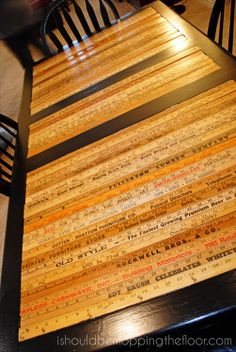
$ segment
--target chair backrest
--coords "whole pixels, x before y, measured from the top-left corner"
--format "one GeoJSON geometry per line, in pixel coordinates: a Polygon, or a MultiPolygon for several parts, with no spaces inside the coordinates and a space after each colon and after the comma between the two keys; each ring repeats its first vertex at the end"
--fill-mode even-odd
{"type": "Polygon", "coordinates": [[[58,52],[64,51],[65,46],[70,47],[77,43],[82,41],[95,33],[99,32],[103,29],[112,25],[117,22],[120,18],[118,11],[112,0],[81,0],[78,4],[77,0],[70,0],[71,4],[68,8],[68,0],[58,0],[53,3],[46,16],[41,26],[41,35],[43,42],[44,48],[48,53],[48,55],[52,55],[54,51],[52,49],[52,44],[58,52]],[[99,17],[101,17],[104,25],[99,25],[99,17]],[[98,10],[97,12],[95,9],[95,5],[98,10]],[[111,14],[114,19],[111,19],[111,14]]]}
{"type": "Polygon", "coordinates": [[[16,122],[5,116],[0,114],[0,193],[4,194],[8,196],[10,195],[10,191],[12,176],[14,159],[16,142],[18,129],[18,126],[16,122]]]}
{"type": "Polygon", "coordinates": [[[220,46],[224,46],[232,55],[233,51],[234,37],[234,31],[235,11],[236,7],[235,4],[236,0],[216,0],[214,5],[210,19],[208,30],[208,37],[213,40],[217,42],[220,46]],[[226,22],[226,14],[228,15],[229,12],[229,21],[226,22]],[[225,47],[224,43],[224,39],[227,38],[227,43],[225,47]],[[219,33],[217,38],[217,32],[219,33]]]}

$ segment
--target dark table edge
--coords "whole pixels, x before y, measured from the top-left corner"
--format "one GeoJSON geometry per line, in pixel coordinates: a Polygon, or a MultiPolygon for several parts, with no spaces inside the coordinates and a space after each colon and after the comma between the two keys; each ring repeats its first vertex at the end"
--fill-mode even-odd
{"type": "Polygon", "coordinates": [[[92,94],[104,89],[112,84],[114,84],[126,78],[139,72],[139,71],[152,66],[173,56],[183,51],[183,49],[190,49],[195,45],[190,41],[186,42],[184,46],[180,48],[176,47],[171,47],[144,60],[113,75],[91,86],[68,97],[60,101],[37,113],[31,116],[30,123],[34,123],[62,109],[87,97],[92,94]]]}
{"type": "MultiPolygon", "coordinates": [[[[197,45],[220,66],[224,66],[224,72],[225,78],[222,78],[222,72],[218,71],[214,72],[200,81],[196,81],[189,85],[187,98],[190,98],[206,90],[211,88],[215,85],[220,84],[227,80],[236,79],[236,60],[208,38],[206,35],[199,31],[189,23],[160,2],[156,1],[150,5],[169,21],[173,21],[176,28],[186,36],[191,38],[190,42],[185,44],[185,49],[197,45]],[[203,90],[197,88],[201,81],[205,81],[203,90]],[[215,76],[215,84],[213,82],[215,76]]],[[[139,116],[144,107],[139,107],[125,114],[98,126],[77,136],[63,142],[47,150],[33,156],[27,160],[27,171],[31,171],[67,154],[108,135],[139,121],[140,117],[134,118],[139,116]]],[[[145,67],[149,67],[160,61],[181,51],[182,49],[172,47],[114,75],[90,87],[67,98],[32,116],[29,123],[33,123],[49,115],[90,95],[103,89],[113,83],[115,83],[137,72],[145,67]]],[[[172,105],[178,104],[183,100],[181,96],[183,89],[179,88],[174,92],[165,95],[145,105],[146,113],[142,115],[145,118],[161,111],[172,105]],[[164,103],[168,100],[171,104],[164,103]],[[156,109],[152,108],[156,103],[156,109]]]]}
{"type": "Polygon", "coordinates": [[[150,117],[151,116],[182,102],[187,99],[189,99],[227,81],[232,79],[236,80],[236,74],[222,70],[215,71],[209,75],[187,85],[179,88],[137,108],[129,111],[128,112],[113,119],[105,122],[95,127],[46,150],[27,159],[27,172],[32,171],[66,155],[86,146],[132,125],[150,117]]]}
{"type": "MultiPolygon", "coordinates": [[[[169,21],[171,20],[171,24],[175,26],[179,31],[187,37],[190,38],[192,43],[198,46],[216,63],[220,65],[224,64],[230,70],[235,70],[236,58],[226,52],[226,50],[220,47],[208,38],[204,33],[200,31],[180,16],[159,1],[156,1],[149,5],[169,21]]],[[[33,123],[70,105],[83,98],[104,88],[109,85],[111,80],[115,83],[126,77],[128,77],[135,73],[135,66],[139,67],[143,63],[140,63],[124,70],[107,79],[96,84],[86,89],[60,101],[32,115],[31,119],[31,123],[33,123]]],[[[168,57],[168,52],[178,52],[178,48],[174,48],[172,47],[157,55],[145,60],[151,67],[155,62],[155,56],[158,57],[168,57]]],[[[123,17],[122,20],[126,18],[131,17],[144,9],[140,8],[135,12],[123,17]]]]}
{"type": "Polygon", "coordinates": [[[194,286],[194,293],[192,286],[187,287],[129,307],[101,317],[50,333],[21,343],[20,346],[20,352],[87,352],[102,351],[107,348],[110,351],[118,351],[123,350],[122,342],[129,340],[136,339],[142,336],[161,336],[178,332],[181,334],[188,332],[197,331],[200,327],[214,324],[215,319],[222,319],[225,317],[236,314],[236,303],[234,295],[236,291],[236,269],[218,276],[196,284],[194,286]],[[95,346],[87,344],[78,347],[66,345],[66,349],[58,343],[59,338],[78,339],[84,336],[93,337],[98,336],[107,340],[105,344],[102,340],[99,346],[95,346]],[[133,332],[130,328],[125,331],[124,326],[128,327],[129,323],[133,328],[133,332]],[[120,344],[115,344],[109,341],[109,339],[120,342],[120,344]],[[222,296],[224,296],[224,304],[222,301],[222,296]],[[209,293],[209,284],[211,290],[209,293]]]}
{"type": "MultiPolygon", "coordinates": [[[[31,70],[27,70],[26,75],[20,115],[19,120],[20,127],[19,132],[19,140],[17,144],[14,178],[12,184],[12,196],[10,199],[8,220],[3,265],[1,288],[0,327],[1,335],[0,346],[4,346],[7,352],[13,352],[17,351],[19,346],[17,342],[19,317],[20,287],[20,271],[21,255],[22,233],[19,233],[19,228],[23,230],[23,215],[24,193],[25,177],[26,176],[25,165],[27,150],[29,115],[29,107],[31,96],[31,70]],[[18,167],[20,162],[21,167],[18,167]]],[[[86,331],[91,332],[95,328],[101,331],[101,324],[108,322],[110,327],[113,324],[118,324],[128,313],[132,316],[141,309],[147,312],[151,310],[151,316],[160,319],[160,311],[154,314],[154,310],[165,305],[168,300],[171,308],[171,302],[179,300],[183,303],[183,298],[193,297],[193,288],[189,287],[157,298],[119,311],[91,321],[83,323],[37,338],[20,343],[20,351],[25,352],[41,352],[54,351],[55,343],[55,337],[59,334],[67,333],[68,336],[80,336],[81,331],[86,331]]],[[[235,300],[236,280],[236,272],[233,271],[194,285],[194,294],[198,289],[199,295],[199,299],[198,304],[202,305],[203,299],[209,291],[209,283],[214,291],[214,300],[209,302],[209,297],[207,296],[207,304],[199,309],[198,316],[200,320],[211,312],[212,314],[223,313],[229,310],[235,310],[236,304],[235,300]],[[230,286],[233,292],[224,289],[230,286]],[[224,303],[222,306],[222,294],[224,297],[224,303]],[[213,311],[211,304],[216,305],[213,311]]],[[[193,310],[193,303],[186,301],[187,314],[183,308],[182,315],[186,317],[181,320],[181,310],[179,322],[171,323],[171,319],[163,326],[159,325],[158,330],[155,326],[151,326],[142,333],[152,334],[155,331],[168,331],[168,328],[172,328],[187,324],[192,322],[188,315],[193,310]]],[[[212,55],[225,64],[229,63],[232,67],[232,59],[224,56],[222,49],[217,48],[213,43],[212,50],[212,55]]],[[[172,16],[176,19],[176,15],[161,3],[151,5],[159,11],[164,11],[163,15],[172,16]]],[[[93,351],[102,349],[106,346],[102,345],[98,349],[91,345],[89,349],[80,349],[80,351],[93,351]]],[[[126,339],[139,336],[136,334],[126,334],[126,339]]],[[[120,336],[118,331],[117,338],[121,340],[124,335],[120,336]]],[[[198,34],[193,34],[197,41],[198,34]]],[[[180,304],[181,308],[185,307],[180,304]]],[[[201,47],[201,43],[197,44],[201,47]]],[[[59,348],[56,352],[60,352],[59,348]]]]}

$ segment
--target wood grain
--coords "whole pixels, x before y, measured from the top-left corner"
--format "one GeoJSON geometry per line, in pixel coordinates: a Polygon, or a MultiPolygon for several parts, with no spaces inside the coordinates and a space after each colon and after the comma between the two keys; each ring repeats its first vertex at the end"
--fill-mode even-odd
{"type": "MultiPolygon", "coordinates": [[[[82,62],[87,60],[96,55],[134,37],[137,37],[148,30],[153,30],[157,26],[166,24],[166,29],[168,24],[159,14],[153,14],[153,15],[143,20],[141,20],[137,23],[133,23],[127,28],[127,22],[120,22],[125,25],[118,27],[110,27],[107,31],[103,31],[83,42],[79,46],[75,46],[41,63],[40,65],[36,66],[33,72],[33,86],[35,86],[58,73],[64,72],[72,66],[76,66],[82,62]],[[112,34],[108,36],[109,32],[112,28],[113,30],[112,34]],[[99,37],[103,34],[102,38],[99,37]]],[[[170,24],[168,28],[172,28],[170,24]]]]}
{"type": "MultiPolygon", "coordinates": [[[[234,117],[236,113],[236,82],[231,80],[146,119],[132,126],[65,156],[29,173],[27,177],[26,196],[24,212],[24,233],[22,261],[20,342],[76,323],[94,318],[196,283],[236,268],[235,181],[236,123],[234,117]]],[[[116,72],[145,59],[173,45],[182,45],[188,40],[160,17],[149,10],[145,10],[120,25],[116,36],[114,27],[94,37],[92,46],[83,45],[43,63],[34,71],[34,85],[32,111],[36,112],[116,72]]],[[[219,69],[217,65],[194,44],[180,52],[118,82],[30,125],[29,158],[90,129],[199,79],[219,69]]]]}
{"type": "MultiPolygon", "coordinates": [[[[227,310],[233,306],[234,272],[236,260],[235,195],[235,176],[236,130],[235,125],[236,83],[232,81],[217,85],[235,76],[228,58],[203,37],[190,30],[190,34],[204,49],[194,51],[174,61],[134,77],[84,101],[78,106],[88,119],[86,126],[81,126],[76,119],[77,110],[72,106],[57,115],[53,114],[32,127],[32,134],[42,133],[52,137],[52,143],[59,147],[49,151],[50,158],[55,160],[28,174],[27,178],[21,277],[21,302],[19,334],[19,341],[29,340],[17,347],[23,350],[33,351],[40,350],[54,351],[57,334],[82,337],[98,330],[105,338],[112,336],[119,341],[123,341],[126,324],[136,327],[138,337],[176,325],[176,314],[168,314],[180,306],[177,316],[180,323],[190,322],[227,310]],[[65,135],[65,143],[58,145],[57,135],[61,138],[67,127],[82,129],[110,119],[108,109],[115,117],[119,108],[115,97],[117,93],[128,109],[137,103],[143,104],[137,90],[148,100],[145,90],[152,94],[153,75],[155,94],[164,94],[165,88],[174,101],[167,101],[164,96],[139,109],[130,111],[127,115],[135,124],[115,134],[114,130],[130,124],[124,122],[124,116],[108,123],[113,134],[105,138],[102,131],[103,125],[99,125],[97,138],[104,138],[57,160],[55,155],[62,155],[76,139],[81,147],[80,135],[69,142],[71,131],[65,135]],[[220,71],[207,76],[208,69],[218,69],[210,59],[205,60],[207,54],[215,58],[221,67],[220,71]],[[186,76],[177,76],[177,67],[186,70],[186,76]],[[215,299],[208,295],[209,288],[218,292],[215,299]],[[187,69],[189,58],[196,70],[187,69]],[[112,110],[112,96],[117,106],[112,110]],[[151,112],[163,111],[148,118],[151,112]],[[230,289],[224,292],[222,282],[230,289]],[[162,80],[159,88],[156,75],[162,80]],[[207,280],[223,273],[228,273],[211,280],[207,280]],[[176,91],[175,87],[182,84],[182,89],[176,91]],[[192,84],[186,86],[188,79],[193,80],[192,84]],[[59,129],[52,135],[54,125],[59,129]],[[129,96],[122,95],[122,88],[129,96]],[[199,81],[199,72],[204,78],[199,81]],[[176,74],[173,83],[170,78],[176,74]],[[81,326],[77,323],[88,321],[81,326]],[[102,116],[103,108],[107,115],[102,116]]],[[[5,271],[6,289],[5,319],[2,323],[6,343],[14,349],[17,342],[18,319],[19,271],[21,248],[21,232],[25,166],[31,169],[47,154],[48,150],[30,160],[26,160],[29,120],[25,118],[19,132],[21,150],[17,160],[23,162],[21,170],[16,169],[15,190],[12,195],[5,259],[10,262],[13,256],[16,261],[10,273],[5,271]]],[[[63,58],[72,59],[72,67],[78,67],[76,50],[81,54],[82,50],[75,47],[71,58],[69,51],[43,63],[35,77],[36,86],[67,70],[63,58]]],[[[85,48],[86,54],[94,58],[112,48],[112,44],[105,36],[115,39],[115,27],[91,39],[97,42],[97,53],[91,47],[85,48]]],[[[22,117],[28,117],[28,95],[24,94],[22,117]]],[[[152,30],[153,12],[142,21],[152,30]]],[[[174,52],[173,48],[157,56],[158,60],[174,52]]],[[[166,27],[156,16],[155,20],[160,28],[166,27]]],[[[166,18],[178,24],[178,19],[171,15],[166,18]]],[[[81,350],[94,349],[90,346],[81,346],[81,350]]],[[[135,337],[132,331],[127,338],[135,337]]],[[[188,23],[181,27],[188,30],[188,23]]],[[[85,136],[92,135],[91,129],[85,136]]],[[[28,91],[31,83],[26,85],[28,91]]]]}
{"type": "Polygon", "coordinates": [[[231,270],[235,268],[236,237],[235,232],[235,171],[236,125],[234,119],[236,111],[236,81],[229,81],[95,143],[70,154],[28,174],[25,213],[25,224],[22,266],[22,286],[20,341],[31,338],[138,303],[165,293],[173,291],[231,270]],[[77,192],[82,186],[83,192],[77,192]]]}
{"type": "Polygon", "coordinates": [[[150,16],[150,9],[143,12],[145,15],[145,21],[139,13],[133,17],[137,16],[139,21],[135,20],[135,27],[133,18],[127,19],[131,24],[131,28],[118,29],[117,33],[107,37],[103,40],[98,40],[96,44],[85,41],[87,49],[83,48],[75,53],[68,51],[64,54],[64,61],[61,60],[62,56],[53,58],[42,64],[43,68],[39,65],[35,68],[31,110],[32,114],[38,112],[75,93],[91,86],[104,79],[154,55],[172,46],[180,45],[181,41],[174,41],[173,38],[180,37],[184,40],[187,39],[164,19],[157,14],[150,16]]]}
{"type": "Polygon", "coordinates": [[[235,98],[236,92],[236,86],[234,81],[230,81],[223,84],[201,94],[178,105],[178,107],[174,106],[156,115],[149,117],[148,121],[145,120],[131,126],[113,135],[106,137],[106,142],[100,140],[75,152],[71,153],[44,166],[28,173],[27,178],[27,196],[48,187],[54,183],[56,178],[58,182],[71,176],[76,175],[90,167],[97,165],[107,160],[110,160],[120,153],[124,153],[138,146],[144,145],[149,142],[152,138],[160,137],[187,124],[191,121],[198,120],[217,111],[225,106],[227,101],[231,96],[235,98]],[[142,130],[142,139],[139,131],[142,130]]]}
{"type": "Polygon", "coordinates": [[[217,70],[218,66],[202,52],[197,47],[193,47],[138,73],[127,78],[68,107],[46,118],[35,123],[30,126],[29,149],[28,156],[32,156],[102,123],[112,119],[167,93],[192,82],[217,70]]]}
{"type": "MultiPolygon", "coordinates": [[[[184,109],[178,109],[178,116],[182,113],[185,115],[184,122],[180,117],[179,124],[175,123],[175,119],[171,119],[171,114],[165,115],[170,118],[160,126],[163,117],[156,115],[156,126],[146,124],[147,129],[145,130],[146,136],[140,143],[141,136],[141,132],[135,137],[138,142],[134,143],[133,139],[127,136],[130,144],[127,144],[121,147],[115,147],[115,151],[111,152],[110,157],[105,154],[107,149],[109,148],[109,144],[104,144],[103,153],[98,150],[97,158],[90,163],[86,154],[80,153],[80,156],[85,159],[71,158],[71,165],[66,164],[64,169],[60,169],[60,163],[53,176],[49,181],[42,170],[40,180],[33,179],[33,191],[29,182],[27,186],[26,215],[32,212],[34,207],[38,208],[40,205],[44,212],[51,200],[55,201],[52,206],[55,210],[56,203],[60,204],[62,198],[64,201],[77,197],[76,190],[76,184],[80,193],[82,188],[89,189],[88,184],[95,183],[98,188],[100,182],[98,175],[102,175],[105,179],[104,170],[109,170],[110,175],[112,170],[118,170],[118,166],[128,160],[133,156],[133,162],[138,158],[134,152],[135,148],[141,153],[146,152],[146,149],[153,138],[162,137],[162,144],[169,139],[168,133],[172,132],[177,140],[178,125],[181,130],[185,124],[186,136],[188,132],[188,124],[194,122],[200,114],[202,121],[206,130],[207,122],[210,126],[214,125],[216,116],[219,124],[220,118],[217,114],[221,115],[222,124],[226,124],[231,121],[232,117],[236,112],[234,106],[236,98],[236,92],[227,95],[223,98],[214,101],[210,103],[206,103],[195,111],[196,115],[191,114],[187,115],[184,109]],[[37,199],[39,203],[33,207],[34,199],[37,199]],[[57,192],[60,188],[61,197],[57,192]],[[55,178],[56,176],[57,182],[55,186],[55,178]],[[125,151],[122,154],[122,147],[125,151]],[[44,197],[47,201],[43,201],[44,197]],[[106,155],[105,161],[104,154],[106,155]],[[42,201],[39,201],[42,197],[42,201]]],[[[132,168],[129,164],[126,168],[128,172],[131,173],[132,168]]],[[[199,118],[196,126],[200,125],[199,118]]],[[[145,166],[145,160],[141,165],[145,166]]],[[[125,167],[123,166],[123,174],[125,171],[125,167]]],[[[221,128],[223,133],[223,125],[221,128]]],[[[80,203],[81,201],[81,193],[80,195],[80,203]]],[[[90,152],[92,153],[93,149],[90,152]]]]}
{"type": "Polygon", "coordinates": [[[119,34],[126,35],[128,28],[132,30],[142,25],[142,22],[151,21],[149,19],[160,18],[160,16],[157,12],[150,8],[145,9],[145,11],[141,11],[133,16],[125,20],[120,22],[116,25],[109,28],[89,38],[89,41],[80,42],[79,46],[75,46],[43,62],[35,67],[33,74],[36,78],[47,71],[51,68],[58,64],[64,63],[70,55],[77,55],[77,53],[89,50],[90,46],[94,48],[94,45],[99,46],[108,45],[110,39],[119,41],[119,34]]]}
{"type": "MultiPolygon", "coordinates": [[[[197,117],[202,115],[202,119],[208,116],[209,122],[209,126],[213,125],[215,117],[220,116],[228,128],[226,121],[234,116],[233,110],[235,102],[235,91],[231,92],[229,91],[235,89],[235,84],[231,82],[222,86],[222,90],[216,91],[210,91],[200,97],[198,101],[190,100],[189,105],[181,104],[179,106],[153,117],[154,123],[149,126],[148,122],[145,122],[146,127],[145,131],[147,136],[142,143],[139,142],[143,134],[141,128],[138,135],[137,129],[131,129],[127,135],[130,145],[125,143],[123,148],[116,146],[120,143],[110,147],[111,151],[110,156],[104,157],[111,142],[115,143],[113,138],[104,145],[103,149],[96,154],[94,162],[90,163],[91,158],[93,162],[93,149],[87,148],[87,153],[82,151],[76,153],[76,157],[71,156],[71,161],[70,165],[65,162],[65,168],[61,168],[62,165],[60,161],[52,166],[53,177],[58,177],[58,183],[54,186],[52,177],[48,179],[43,167],[41,173],[41,177],[38,169],[38,178],[33,178],[32,182],[35,187],[32,190],[30,182],[27,182],[26,217],[28,214],[27,224],[33,214],[37,214],[36,219],[43,215],[45,216],[47,207],[50,210],[49,213],[57,211],[56,203],[63,215],[63,209],[68,207],[68,199],[71,204],[73,199],[79,199],[74,203],[78,203],[81,210],[82,208],[82,200],[81,187],[87,189],[86,184],[93,182],[95,186],[99,189],[99,183],[97,175],[102,172],[106,169],[106,164],[112,171],[112,164],[118,165],[118,160],[124,158],[128,160],[136,148],[143,153],[146,149],[149,142],[158,137],[162,137],[164,145],[168,140],[170,131],[178,131],[178,126],[184,129],[188,135],[188,124],[195,121],[197,117]],[[75,193],[77,188],[80,193],[80,197],[75,193]],[[89,178],[94,177],[89,181],[82,181],[89,178]],[[177,115],[179,122],[175,123],[177,115]],[[113,152],[115,147],[118,152],[113,152]],[[87,156],[90,152],[92,157],[87,156]],[[34,206],[35,199],[37,202],[34,206]],[[187,127],[183,127],[186,123],[187,127]],[[136,139],[136,143],[132,142],[136,139]],[[81,164],[81,168],[77,166],[81,164]],[[62,192],[62,196],[58,195],[62,192]],[[42,188],[42,181],[44,184],[42,188]],[[192,110],[189,110],[191,106],[192,110]]],[[[92,198],[95,193],[88,190],[86,197],[87,199],[92,198]]],[[[202,121],[206,129],[207,120],[202,121]]],[[[223,127],[219,127],[223,134],[223,127]]],[[[129,173],[131,169],[129,166],[127,170],[129,173]]],[[[229,128],[232,128],[233,121],[229,128]]],[[[84,204],[89,204],[86,200],[84,204]]],[[[135,184],[133,179],[131,183],[135,184]]],[[[145,167],[143,162],[142,168],[145,167]]],[[[75,209],[79,209],[77,208],[74,204],[75,209]]]]}

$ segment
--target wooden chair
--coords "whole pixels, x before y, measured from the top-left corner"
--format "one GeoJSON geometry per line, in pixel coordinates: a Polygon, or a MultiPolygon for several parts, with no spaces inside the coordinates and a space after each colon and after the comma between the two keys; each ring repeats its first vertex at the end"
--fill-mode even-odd
{"type": "Polygon", "coordinates": [[[12,175],[14,158],[16,141],[17,138],[18,124],[14,121],[4,115],[0,114],[0,193],[5,194],[3,195],[10,196],[10,190],[12,175]]]}
{"type": "Polygon", "coordinates": [[[227,0],[216,0],[213,8],[209,23],[208,33],[208,37],[216,42],[222,47],[223,47],[223,41],[224,37],[228,36],[228,41],[227,46],[226,48],[228,52],[232,54],[233,53],[234,33],[235,8],[235,4],[236,0],[229,0],[228,3],[230,7],[230,14],[229,27],[225,22],[225,18],[226,6],[227,0]],[[217,28],[219,24],[219,34],[217,37],[217,28]]]}
{"type": "Polygon", "coordinates": [[[47,7],[51,0],[4,0],[0,2],[0,39],[5,41],[6,44],[23,67],[25,68],[33,66],[36,62],[34,55],[32,55],[30,48],[31,45],[45,56],[40,37],[40,24],[44,18],[47,7]]]}
{"type": "Polygon", "coordinates": [[[50,56],[56,52],[52,50],[51,44],[53,44],[56,50],[60,52],[64,50],[65,46],[70,47],[79,42],[106,28],[111,26],[119,20],[120,16],[117,9],[112,0],[104,0],[94,1],[84,0],[83,4],[86,10],[82,11],[82,6],[78,4],[77,0],[71,0],[71,5],[70,12],[67,6],[63,6],[67,0],[58,0],[53,3],[46,16],[41,26],[41,35],[43,42],[44,48],[50,56]],[[102,20],[104,25],[100,26],[98,17],[94,9],[95,2],[97,3],[102,20]],[[113,20],[111,20],[108,13],[108,9],[110,9],[113,16],[113,20]],[[72,14],[73,11],[74,17],[72,14]]]}

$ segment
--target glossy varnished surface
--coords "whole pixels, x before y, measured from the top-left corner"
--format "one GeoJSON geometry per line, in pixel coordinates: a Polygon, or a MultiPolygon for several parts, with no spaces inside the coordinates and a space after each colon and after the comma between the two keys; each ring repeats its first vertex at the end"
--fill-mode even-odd
{"type": "Polygon", "coordinates": [[[32,114],[44,109],[49,106],[81,90],[90,86],[111,75],[135,64],[169,47],[175,45],[176,39],[182,35],[165,20],[159,16],[150,8],[131,17],[103,32],[94,36],[96,39],[91,38],[73,49],[59,55],[59,58],[51,58],[48,63],[43,63],[37,66],[34,70],[34,81],[31,109],[32,114]]]}
{"type": "Polygon", "coordinates": [[[151,67],[123,80],[64,109],[31,125],[30,129],[29,150],[29,157],[51,147],[106,121],[114,118],[167,93],[201,78],[219,69],[220,68],[198,48],[193,46],[192,48],[183,50],[182,52],[151,66],[151,67]]]}
{"type": "Polygon", "coordinates": [[[22,286],[20,339],[25,340],[144,301],[235,269],[236,258],[235,223],[235,163],[234,158],[236,125],[234,118],[236,111],[236,81],[229,81],[122,131],[32,172],[28,175],[25,211],[25,225],[22,270],[22,286]]]}

